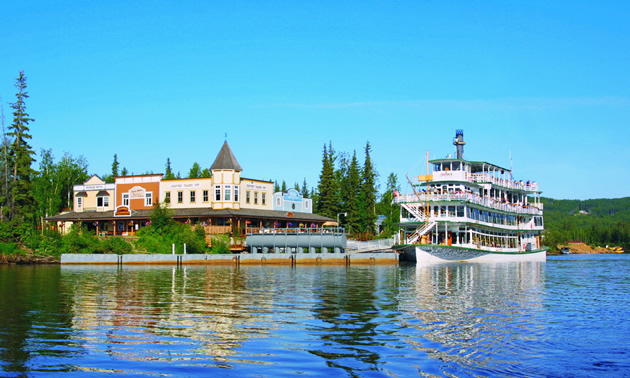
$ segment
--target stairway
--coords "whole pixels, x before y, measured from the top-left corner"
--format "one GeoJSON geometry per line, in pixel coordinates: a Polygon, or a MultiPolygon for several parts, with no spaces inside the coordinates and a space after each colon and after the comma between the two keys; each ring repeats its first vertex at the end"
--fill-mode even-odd
{"type": "Polygon", "coordinates": [[[426,221],[427,219],[426,213],[424,209],[420,203],[415,203],[416,207],[409,203],[401,203],[401,206],[404,208],[411,214],[415,217],[417,221],[426,221]]]}
{"type": "Polygon", "coordinates": [[[435,226],[436,222],[434,221],[430,221],[426,222],[420,226],[411,234],[406,238],[407,244],[412,244],[416,243],[419,239],[435,226]]]}

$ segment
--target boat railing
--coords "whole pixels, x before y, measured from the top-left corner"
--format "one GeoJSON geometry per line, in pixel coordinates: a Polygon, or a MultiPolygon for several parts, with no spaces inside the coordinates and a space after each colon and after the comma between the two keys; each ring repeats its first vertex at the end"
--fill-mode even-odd
{"type": "Polygon", "coordinates": [[[479,183],[480,182],[489,182],[495,185],[500,186],[507,188],[528,191],[538,191],[539,187],[537,182],[528,182],[508,180],[503,179],[486,174],[482,173],[476,173],[471,175],[471,182],[479,183]]]}
{"type": "Polygon", "coordinates": [[[312,235],[317,234],[321,235],[328,234],[345,234],[345,231],[343,227],[313,227],[311,228],[303,227],[275,228],[255,228],[249,227],[246,233],[247,235],[262,234],[279,234],[283,235],[302,234],[310,234],[312,235]]]}
{"type": "Polygon", "coordinates": [[[420,202],[456,201],[460,201],[472,203],[487,207],[508,212],[537,215],[542,214],[542,207],[530,206],[499,202],[487,197],[481,197],[472,193],[448,193],[444,194],[430,193],[422,193],[417,196],[410,194],[404,195],[400,195],[394,199],[395,203],[420,202]]]}

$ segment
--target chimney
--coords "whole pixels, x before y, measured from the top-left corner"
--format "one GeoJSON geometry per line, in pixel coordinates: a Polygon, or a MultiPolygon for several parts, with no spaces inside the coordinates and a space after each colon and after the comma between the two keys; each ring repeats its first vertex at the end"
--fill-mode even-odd
{"type": "Polygon", "coordinates": [[[466,143],[464,142],[463,137],[463,130],[459,129],[461,130],[456,130],[456,135],[453,143],[456,147],[456,159],[463,159],[464,157],[463,152],[463,148],[466,143]]]}

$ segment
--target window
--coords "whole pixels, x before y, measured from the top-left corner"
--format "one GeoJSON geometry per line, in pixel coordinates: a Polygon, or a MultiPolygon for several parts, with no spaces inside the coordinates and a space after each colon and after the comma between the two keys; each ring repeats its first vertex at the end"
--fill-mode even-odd
{"type": "Polygon", "coordinates": [[[254,204],[257,205],[258,203],[258,192],[254,192],[254,204]]]}
{"type": "Polygon", "coordinates": [[[209,191],[207,190],[203,190],[202,194],[203,196],[203,202],[208,202],[209,200],[209,191]]]}
{"type": "Polygon", "coordinates": [[[235,184],[234,189],[234,201],[237,202],[239,201],[239,186],[236,186],[235,184]]]}
{"type": "Polygon", "coordinates": [[[178,191],[178,194],[177,203],[181,204],[182,202],[183,204],[183,193],[182,191],[178,191]]]}
{"type": "Polygon", "coordinates": [[[262,205],[266,205],[266,193],[262,193],[261,197],[262,205]]]}
{"type": "Polygon", "coordinates": [[[128,193],[124,193],[123,192],[122,197],[123,206],[129,206],[129,195],[128,193]]]}
{"type": "Polygon", "coordinates": [[[145,197],[145,206],[152,206],[152,192],[146,192],[145,197]]]}
{"type": "Polygon", "coordinates": [[[225,185],[224,188],[224,201],[231,201],[231,185],[225,185]]]}
{"type": "Polygon", "coordinates": [[[276,199],[276,205],[277,207],[281,207],[281,198],[278,196],[276,199]]]}
{"type": "Polygon", "coordinates": [[[195,203],[196,199],[196,191],[192,190],[191,192],[190,190],[190,203],[195,203]]]}
{"type": "Polygon", "coordinates": [[[171,195],[170,191],[166,191],[168,192],[165,192],[165,203],[170,203],[171,201],[171,195]]]}
{"type": "Polygon", "coordinates": [[[246,191],[246,203],[249,204],[250,202],[250,191],[246,191]]]}
{"type": "Polygon", "coordinates": [[[100,196],[98,197],[97,198],[97,207],[103,208],[104,207],[108,207],[109,205],[109,197],[107,196],[100,196]]]}
{"type": "Polygon", "coordinates": [[[82,207],[82,197],[77,197],[77,207],[80,208],[82,207]]]}
{"type": "Polygon", "coordinates": [[[215,188],[215,201],[221,201],[221,187],[220,185],[216,185],[215,188]]]}

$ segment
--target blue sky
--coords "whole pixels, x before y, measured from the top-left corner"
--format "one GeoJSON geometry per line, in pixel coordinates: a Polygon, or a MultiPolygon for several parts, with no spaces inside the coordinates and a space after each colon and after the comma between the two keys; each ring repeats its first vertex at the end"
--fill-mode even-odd
{"type": "Polygon", "coordinates": [[[383,187],[389,173],[394,172],[404,185],[406,174],[423,174],[425,153],[438,158],[454,152],[452,141],[456,129],[463,129],[466,141],[465,158],[509,166],[512,155],[515,179],[536,180],[546,196],[563,199],[612,198],[628,196],[630,153],[626,145],[630,128],[630,2],[624,1],[360,1],[171,1],[34,1],[4,2],[0,16],[1,25],[0,94],[8,127],[12,118],[7,103],[15,100],[15,79],[23,69],[28,78],[28,111],[36,121],[31,124],[33,149],[50,148],[58,159],[65,152],[88,159],[90,173],[109,174],[114,153],[130,173],[163,172],[167,156],[175,169],[185,176],[194,162],[209,168],[226,137],[244,171],[244,177],[317,184],[323,145],[331,141],[337,151],[352,153],[355,149],[361,162],[366,141],[372,144],[372,156],[383,187]]]}

